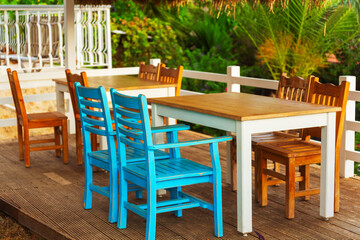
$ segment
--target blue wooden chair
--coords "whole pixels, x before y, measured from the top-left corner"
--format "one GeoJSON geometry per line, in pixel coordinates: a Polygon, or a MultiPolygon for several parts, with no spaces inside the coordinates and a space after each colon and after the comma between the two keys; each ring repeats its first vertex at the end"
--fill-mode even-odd
{"type": "MultiPolygon", "coordinates": [[[[117,222],[118,206],[118,162],[117,158],[115,137],[116,133],[113,129],[111,117],[105,90],[103,87],[95,88],[83,87],[79,83],[75,83],[76,94],[79,107],[84,146],[85,183],[84,198],[84,209],[92,209],[92,192],[96,192],[110,198],[109,213],[109,222],[117,222]],[[109,186],[104,187],[93,184],[93,165],[109,172],[110,181],[109,186]],[[94,134],[106,137],[107,143],[107,149],[104,150],[92,151],[91,146],[90,134],[94,134]]],[[[154,128],[152,131],[156,133],[166,132],[169,138],[168,142],[177,141],[177,131],[182,130],[189,130],[188,126],[181,124],[167,127],[154,128]]],[[[145,152],[138,149],[129,147],[126,152],[129,162],[145,161],[145,152]]],[[[169,153],[161,151],[155,151],[155,158],[160,159],[169,158],[169,153]]],[[[141,198],[141,191],[137,186],[132,186],[131,191],[137,190],[137,197],[141,198]]]]}
{"type": "Polygon", "coordinates": [[[111,89],[111,93],[116,129],[119,157],[120,162],[119,173],[120,194],[118,227],[122,229],[127,227],[127,210],[130,210],[146,219],[146,239],[155,239],[156,213],[171,212],[180,217],[182,214],[182,209],[197,207],[202,207],[214,211],[215,235],[220,238],[223,234],[222,213],[221,178],[221,173],[218,146],[219,142],[231,140],[231,137],[218,137],[191,141],[159,144],[153,144],[149,117],[146,99],[144,95],[133,97],[120,94],[116,90],[111,89]],[[180,158],[180,152],[175,150],[168,159],[155,159],[155,152],[160,149],[178,149],[180,147],[197,145],[199,144],[209,144],[212,163],[212,168],[205,166],[184,158],[180,158]],[[214,200],[212,204],[192,196],[182,191],[180,187],[199,183],[212,183],[214,200]],[[128,202],[128,182],[131,182],[147,190],[147,204],[138,205],[128,202]],[[128,146],[145,152],[145,161],[129,164],[127,156],[128,146]],[[156,191],[160,189],[166,189],[170,190],[170,200],[157,202],[156,197],[156,191]]]}

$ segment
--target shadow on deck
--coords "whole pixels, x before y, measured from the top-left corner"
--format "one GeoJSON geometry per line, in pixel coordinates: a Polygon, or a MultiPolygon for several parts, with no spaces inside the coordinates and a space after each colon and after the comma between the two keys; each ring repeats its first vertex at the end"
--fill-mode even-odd
{"type": "MultiPolygon", "coordinates": [[[[52,151],[31,153],[31,168],[26,169],[23,162],[18,160],[18,151],[17,142],[7,142],[0,143],[0,210],[13,217],[21,224],[42,236],[49,239],[145,239],[145,220],[131,212],[128,213],[128,224],[127,229],[121,230],[117,229],[115,224],[107,223],[108,199],[95,193],[93,203],[93,209],[85,211],[82,207],[84,178],[83,167],[76,164],[75,141],[72,135],[69,148],[69,165],[64,165],[61,158],[57,159],[52,151]]],[[[236,231],[236,193],[231,191],[227,183],[223,183],[224,239],[259,239],[258,233],[266,239],[360,239],[360,182],[357,178],[341,179],[341,201],[340,212],[328,221],[322,220],[319,215],[319,196],[314,196],[307,202],[297,198],[295,219],[287,220],[284,216],[284,186],[274,187],[269,187],[269,203],[267,207],[263,208],[253,201],[253,232],[244,237],[236,231]]],[[[160,214],[157,218],[156,239],[216,239],[213,234],[213,212],[198,208],[194,209],[184,210],[183,217],[177,218],[169,213],[160,214]]],[[[182,155],[209,166],[210,162],[208,146],[202,145],[195,147],[182,148],[182,155]]],[[[183,188],[184,190],[204,199],[212,199],[212,186],[205,184],[201,184],[183,188]]],[[[205,136],[189,131],[180,134],[180,140],[200,138],[205,136]]],[[[225,180],[225,157],[226,151],[225,144],[220,144],[220,151],[223,173],[223,180],[225,180]]],[[[107,184],[107,174],[103,172],[95,172],[94,181],[107,184]]],[[[312,169],[311,184],[318,185],[320,172],[316,167],[312,169]]],[[[132,192],[130,198],[136,198],[132,192]]]]}

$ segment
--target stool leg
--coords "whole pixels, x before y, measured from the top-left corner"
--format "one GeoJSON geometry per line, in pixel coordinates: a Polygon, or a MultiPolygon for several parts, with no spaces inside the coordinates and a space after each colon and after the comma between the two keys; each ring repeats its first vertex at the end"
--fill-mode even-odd
{"type": "MultiPolygon", "coordinates": [[[[59,127],[54,127],[54,133],[55,141],[55,145],[57,146],[61,145],[60,140],[60,131],[59,127]]],[[[60,149],[56,149],[56,157],[60,157],[61,155],[61,151],[60,149]]]]}
{"type": "Polygon", "coordinates": [[[68,164],[68,138],[67,123],[67,119],[64,119],[62,123],[62,136],[63,152],[63,158],[64,164],[68,164]]]}
{"type": "Polygon", "coordinates": [[[18,136],[19,152],[19,158],[20,160],[24,160],[24,147],[23,132],[23,128],[19,123],[17,124],[18,136]]]}
{"type": "Polygon", "coordinates": [[[26,127],[24,127],[24,155],[25,165],[26,167],[30,167],[30,142],[29,129],[26,127]]]}
{"type": "Polygon", "coordinates": [[[288,163],[286,166],[286,213],[285,212],[286,218],[290,219],[294,218],[295,212],[295,159],[291,158],[290,158],[288,163]]]}
{"type": "MultiPolygon", "coordinates": [[[[304,179],[299,184],[299,189],[302,190],[306,190],[310,189],[310,165],[299,166],[301,174],[302,175],[304,179]]],[[[309,200],[310,198],[309,194],[308,196],[304,196],[304,200],[309,200]]]]}
{"type": "Polygon", "coordinates": [[[258,191],[260,191],[258,194],[260,198],[259,201],[261,206],[267,206],[267,175],[262,171],[267,168],[267,160],[263,155],[263,151],[259,151],[260,155],[258,161],[258,169],[259,178],[258,191]]]}

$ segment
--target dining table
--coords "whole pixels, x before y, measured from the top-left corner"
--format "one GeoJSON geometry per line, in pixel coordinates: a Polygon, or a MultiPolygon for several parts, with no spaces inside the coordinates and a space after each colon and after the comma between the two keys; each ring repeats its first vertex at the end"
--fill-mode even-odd
{"type": "MultiPolygon", "coordinates": [[[[338,107],[331,107],[300,102],[290,101],[276,98],[243,93],[227,92],[225,93],[203,94],[148,99],[152,106],[152,126],[160,126],[164,123],[163,118],[168,117],[235,133],[237,139],[236,143],[237,173],[237,230],[245,235],[252,232],[252,182],[251,159],[251,135],[258,133],[315,127],[321,127],[321,166],[320,189],[320,216],[326,219],[334,216],[334,193],[335,149],[335,132],[336,112],[342,109],[338,107]]],[[[231,173],[230,155],[228,151],[227,156],[227,174],[231,173]]],[[[157,135],[154,140],[158,143],[163,142],[163,136],[157,135]]]]}
{"type": "MultiPolygon", "coordinates": [[[[143,93],[147,97],[162,97],[175,96],[175,89],[178,85],[175,83],[170,83],[148,80],[139,79],[137,75],[106,75],[104,76],[88,76],[88,81],[89,87],[96,87],[103,86],[107,92],[109,101],[110,99],[109,92],[111,88],[114,88],[120,92],[127,95],[136,96],[143,93]]],[[[66,78],[54,78],[56,97],[57,111],[61,112],[66,114],[69,118],[70,123],[68,124],[70,133],[75,133],[75,127],[74,120],[72,105],[70,101],[66,101],[65,94],[69,92],[66,78]]]]}

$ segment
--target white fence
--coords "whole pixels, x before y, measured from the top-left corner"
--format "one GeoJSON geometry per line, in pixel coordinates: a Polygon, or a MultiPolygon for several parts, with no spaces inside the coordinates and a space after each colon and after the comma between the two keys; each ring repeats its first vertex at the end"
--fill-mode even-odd
{"type": "MultiPolygon", "coordinates": [[[[27,71],[39,71],[44,68],[63,68],[65,59],[64,52],[64,43],[63,39],[64,31],[64,7],[61,5],[0,5],[0,64],[27,71]]],[[[75,7],[75,33],[77,68],[88,66],[105,66],[111,68],[112,63],[111,54],[110,9],[110,5],[105,6],[87,7],[75,7]]]]}
{"type": "MultiPolygon", "coordinates": [[[[351,177],[354,173],[354,161],[360,162],[360,152],[354,151],[355,132],[360,132],[360,122],[355,120],[355,102],[360,102],[360,91],[356,91],[356,79],[352,76],[342,76],[338,78],[340,82],[345,80],[350,82],[350,91],[347,109],[344,131],[344,137],[342,142],[341,159],[341,177],[351,177]]],[[[279,82],[272,80],[246,77],[240,76],[240,67],[236,66],[229,66],[227,70],[227,74],[220,74],[187,70],[183,70],[183,77],[202,80],[227,83],[227,91],[240,92],[240,85],[276,90],[279,82]]],[[[46,73],[36,73],[30,74],[20,73],[19,76],[22,88],[30,88],[34,86],[50,86],[54,84],[46,73]]],[[[118,75],[136,74],[138,71],[138,67],[134,67],[132,68],[119,68],[108,70],[86,70],[89,76],[99,76],[103,74],[118,75]]],[[[32,102],[36,101],[55,100],[55,93],[51,93],[47,94],[25,96],[25,101],[32,102]]],[[[0,90],[9,89],[9,85],[7,79],[4,75],[4,72],[0,72],[1,76],[0,83],[0,90]]],[[[0,119],[0,127],[7,126],[12,126],[16,124],[16,119],[0,119]]],[[[63,69],[62,71],[51,71],[51,78],[64,78],[65,76],[63,69]]],[[[0,105],[12,104],[12,97],[7,97],[5,98],[0,98],[0,105]]],[[[182,90],[180,95],[198,94],[200,93],[182,90]]],[[[68,100],[67,104],[71,104],[68,100]]]]}

